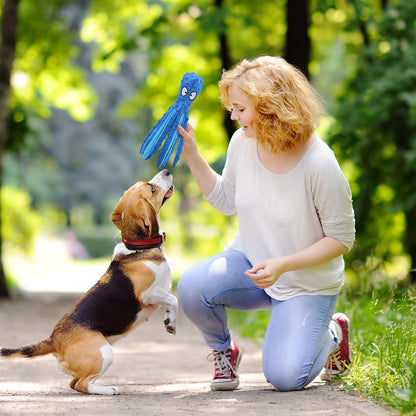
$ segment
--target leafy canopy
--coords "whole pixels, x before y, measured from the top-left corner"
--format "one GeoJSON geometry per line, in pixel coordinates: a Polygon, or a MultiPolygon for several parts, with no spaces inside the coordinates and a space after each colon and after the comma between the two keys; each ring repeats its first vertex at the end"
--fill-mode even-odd
{"type": "MultiPolygon", "coordinates": [[[[336,115],[337,121],[331,141],[332,146],[345,158],[351,160],[356,167],[355,209],[360,243],[372,251],[378,251],[379,255],[393,255],[398,253],[392,241],[386,234],[389,226],[399,223],[403,232],[404,226],[398,217],[402,211],[408,219],[416,213],[416,183],[414,179],[416,174],[416,92],[414,87],[416,83],[416,3],[403,0],[398,0],[386,9],[376,37],[363,51],[357,65],[357,71],[347,84],[339,101],[339,105],[336,115]]],[[[413,244],[407,239],[408,248],[413,244]]]]}

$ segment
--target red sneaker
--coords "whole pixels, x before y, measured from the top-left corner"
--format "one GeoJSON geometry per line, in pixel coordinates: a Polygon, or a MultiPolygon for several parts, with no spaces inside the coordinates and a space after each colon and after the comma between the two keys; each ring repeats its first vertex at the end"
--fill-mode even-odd
{"type": "Polygon", "coordinates": [[[220,352],[213,350],[209,357],[214,363],[214,376],[211,382],[211,390],[233,390],[237,388],[239,384],[239,378],[237,371],[242,355],[241,351],[233,340],[232,340],[230,346],[227,350],[220,352]]]}
{"type": "Polygon", "coordinates": [[[336,331],[341,340],[339,347],[334,350],[328,357],[327,361],[321,374],[321,379],[330,381],[332,376],[340,374],[347,370],[352,361],[351,353],[349,345],[350,321],[348,317],[341,313],[337,313],[332,316],[332,320],[336,327],[336,331]]]}

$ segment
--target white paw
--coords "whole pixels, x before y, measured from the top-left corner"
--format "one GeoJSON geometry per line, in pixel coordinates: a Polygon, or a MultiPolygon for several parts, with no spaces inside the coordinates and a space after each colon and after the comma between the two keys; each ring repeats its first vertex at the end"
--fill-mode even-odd
{"type": "Polygon", "coordinates": [[[98,385],[94,383],[89,383],[88,388],[88,393],[92,394],[105,395],[119,395],[120,393],[120,389],[116,386],[108,386],[98,385]]]}
{"type": "Polygon", "coordinates": [[[176,322],[174,321],[172,321],[168,318],[167,317],[164,321],[164,325],[167,332],[169,333],[176,334],[176,322]]]}

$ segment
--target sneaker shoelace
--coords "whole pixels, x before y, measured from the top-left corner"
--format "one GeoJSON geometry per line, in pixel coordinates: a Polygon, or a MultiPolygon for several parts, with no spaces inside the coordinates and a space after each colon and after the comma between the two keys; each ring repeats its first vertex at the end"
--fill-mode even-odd
{"type": "Polygon", "coordinates": [[[325,365],[325,379],[327,380],[331,380],[332,376],[334,370],[338,370],[339,372],[343,372],[345,369],[345,365],[341,360],[341,351],[339,347],[337,349],[332,352],[329,356],[325,365]]]}
{"type": "Polygon", "coordinates": [[[208,356],[208,361],[214,361],[215,373],[215,377],[229,377],[232,373],[234,376],[238,376],[230,361],[231,355],[231,350],[229,349],[223,352],[213,351],[208,356]]]}

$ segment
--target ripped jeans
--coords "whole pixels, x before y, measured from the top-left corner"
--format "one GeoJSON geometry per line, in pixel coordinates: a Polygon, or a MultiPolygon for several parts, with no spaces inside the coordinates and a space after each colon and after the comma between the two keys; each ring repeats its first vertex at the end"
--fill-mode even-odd
{"type": "Polygon", "coordinates": [[[180,304],[185,313],[201,332],[207,345],[211,348],[222,352],[230,346],[231,337],[227,322],[226,308],[241,310],[272,310],[263,346],[263,371],[267,381],[280,391],[300,390],[314,380],[319,374],[325,364],[328,356],[339,344],[332,331],[328,328],[337,300],[337,296],[298,296],[282,301],[275,300],[254,284],[243,272],[252,266],[241,252],[229,250],[198,262],[185,272],[180,281],[177,289],[180,304]]]}

